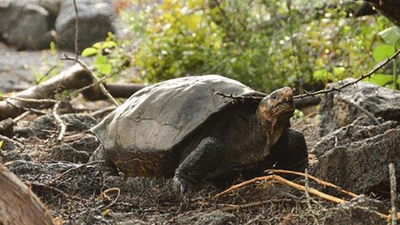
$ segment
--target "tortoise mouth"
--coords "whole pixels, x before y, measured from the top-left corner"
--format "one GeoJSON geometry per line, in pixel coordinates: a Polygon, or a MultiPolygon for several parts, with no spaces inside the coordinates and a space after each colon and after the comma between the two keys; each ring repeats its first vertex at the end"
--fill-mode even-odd
{"type": "Polygon", "coordinates": [[[282,110],[282,112],[280,116],[283,117],[289,117],[289,118],[293,115],[295,108],[294,103],[293,105],[293,101],[289,101],[285,102],[282,102],[278,104],[278,108],[279,106],[282,110]]]}

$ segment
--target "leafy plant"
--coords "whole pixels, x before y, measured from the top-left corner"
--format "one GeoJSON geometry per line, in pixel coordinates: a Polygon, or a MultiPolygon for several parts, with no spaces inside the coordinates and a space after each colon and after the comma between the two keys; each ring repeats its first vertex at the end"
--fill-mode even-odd
{"type": "MultiPolygon", "coordinates": [[[[258,90],[268,91],[284,85],[296,87],[300,92],[304,84],[325,83],[353,76],[359,76],[360,71],[369,70],[376,62],[373,57],[373,51],[378,41],[378,32],[389,27],[390,22],[382,17],[346,18],[346,13],[340,6],[339,1],[328,0],[323,2],[337,3],[339,7],[318,9],[319,1],[299,1],[295,0],[279,1],[251,0],[165,0],[160,3],[150,4],[137,10],[124,13],[131,35],[129,39],[122,40],[116,48],[120,48],[124,54],[132,57],[132,65],[138,72],[137,80],[143,82],[157,82],[161,80],[190,75],[219,74],[238,80],[258,90]]],[[[146,3],[137,0],[138,5],[146,3]]],[[[108,62],[100,60],[99,64],[108,62]]]]}
{"type": "MultiPolygon", "coordinates": [[[[399,45],[400,39],[400,29],[396,26],[392,26],[378,33],[378,36],[383,40],[385,44],[381,44],[375,47],[373,51],[373,57],[377,63],[386,59],[390,56],[394,54],[396,50],[399,45]]],[[[393,70],[392,75],[382,74],[374,74],[371,78],[371,82],[375,83],[382,86],[385,86],[392,82],[390,86],[399,91],[399,85],[400,81],[398,77],[397,68],[397,64],[396,60],[393,60],[393,70]]]]}
{"type": "Polygon", "coordinates": [[[117,43],[113,41],[113,37],[110,33],[109,36],[104,42],[99,42],[95,43],[92,47],[87,48],[82,51],[81,55],[85,57],[93,56],[95,57],[94,64],[93,64],[96,70],[95,74],[99,77],[101,77],[105,75],[109,75],[112,69],[112,57],[108,56],[110,55],[110,49],[116,48],[117,47],[117,43]]]}

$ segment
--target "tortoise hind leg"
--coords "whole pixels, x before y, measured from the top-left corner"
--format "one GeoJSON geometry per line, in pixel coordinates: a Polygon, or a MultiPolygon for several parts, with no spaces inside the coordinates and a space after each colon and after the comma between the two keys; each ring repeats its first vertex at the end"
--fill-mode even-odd
{"type": "Polygon", "coordinates": [[[108,173],[111,175],[118,175],[118,170],[115,164],[108,159],[107,158],[105,155],[105,152],[103,147],[101,143],[99,146],[93,153],[89,160],[89,162],[98,161],[104,161],[104,163],[97,164],[95,165],[99,167],[99,171],[105,171],[103,172],[108,173]]]}
{"type": "Polygon", "coordinates": [[[223,146],[220,141],[213,137],[207,137],[200,142],[197,146],[184,160],[175,171],[174,182],[174,188],[184,193],[193,189],[194,185],[201,181],[206,175],[214,170],[218,165],[222,159],[224,155],[222,150],[223,146]]]}

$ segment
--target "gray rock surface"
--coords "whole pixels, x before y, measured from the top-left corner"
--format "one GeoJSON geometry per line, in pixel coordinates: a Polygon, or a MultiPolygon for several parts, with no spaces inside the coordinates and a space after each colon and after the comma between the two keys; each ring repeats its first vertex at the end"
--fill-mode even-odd
{"type": "MultiPolygon", "coordinates": [[[[75,11],[72,0],[26,0],[22,1],[6,0],[0,0],[0,20],[2,25],[0,27],[0,40],[20,50],[27,49],[42,49],[49,48],[50,42],[56,40],[57,46],[65,50],[74,50],[75,28],[75,11]]],[[[77,0],[79,16],[79,36],[78,40],[80,49],[84,49],[96,42],[104,40],[107,36],[107,32],[116,32],[113,23],[116,16],[110,1],[104,0],[77,0]]]]}
{"type": "Polygon", "coordinates": [[[375,126],[372,120],[368,118],[359,117],[354,121],[350,124],[334,131],[325,136],[318,141],[314,148],[309,151],[318,157],[322,156],[328,151],[340,145],[344,147],[349,147],[353,143],[359,141],[363,141],[364,139],[371,138],[377,135],[382,134],[386,131],[394,128],[400,125],[394,121],[389,121],[385,123],[380,126],[375,126]]]}
{"type": "Polygon", "coordinates": [[[21,144],[20,144],[9,138],[5,136],[1,135],[0,136],[0,142],[2,143],[0,149],[0,153],[1,155],[1,151],[13,150],[17,148],[17,147],[21,147],[21,144]]]}
{"type": "Polygon", "coordinates": [[[386,225],[387,223],[386,219],[380,217],[376,212],[382,213],[382,210],[386,207],[383,203],[376,200],[370,199],[362,194],[360,197],[353,199],[348,203],[344,204],[332,209],[329,209],[329,213],[324,224],[327,225],[348,225],[346,224],[359,225],[371,224],[380,225],[378,224],[386,225]]]}
{"type": "MultiPolygon", "coordinates": [[[[78,45],[80,50],[90,46],[95,42],[102,41],[107,37],[108,32],[114,32],[115,30],[112,22],[115,16],[112,7],[111,2],[106,0],[76,0],[79,14],[79,28],[78,45]]],[[[61,9],[56,21],[55,27],[57,34],[56,39],[57,47],[64,49],[74,49],[75,29],[75,11],[73,3],[71,0],[64,0],[62,4],[61,9]]]]}
{"type": "Polygon", "coordinates": [[[208,213],[204,212],[194,213],[193,215],[186,217],[180,217],[182,218],[175,222],[177,222],[177,224],[183,224],[202,225],[206,224],[211,225],[223,225],[238,224],[238,220],[237,219],[233,214],[221,211],[220,210],[216,210],[208,213]]]}
{"type": "Polygon", "coordinates": [[[85,163],[89,160],[89,156],[90,157],[88,153],[84,151],[79,151],[69,145],[66,144],[62,144],[64,145],[53,147],[52,157],[50,157],[54,160],[71,162],[76,163],[85,163]]]}
{"type": "Polygon", "coordinates": [[[53,4],[41,4],[41,1],[37,0],[16,1],[10,0],[4,0],[0,2],[0,20],[2,24],[0,27],[0,39],[13,46],[19,49],[41,49],[48,48],[50,43],[53,39],[50,30],[52,25],[48,23],[49,18],[51,18],[51,14],[45,7],[54,10],[57,1],[54,1],[53,4]]]}
{"type": "MultiPolygon", "coordinates": [[[[365,116],[365,113],[348,103],[349,101],[363,108],[374,115],[376,117],[380,117],[384,120],[391,120],[400,121],[400,92],[390,89],[381,87],[365,82],[360,82],[355,86],[350,86],[345,88],[340,92],[332,92],[323,96],[320,109],[321,119],[320,135],[323,136],[339,128],[346,126],[360,116],[365,116]]],[[[348,82],[355,80],[353,79],[346,79],[344,80],[330,85],[330,86],[334,85],[336,87],[348,82]]]]}
{"type": "MultiPolygon", "coordinates": [[[[333,183],[345,189],[358,193],[363,193],[374,190],[375,188],[389,183],[388,164],[393,162],[396,168],[400,168],[400,127],[397,122],[389,121],[377,126],[359,126],[352,124],[345,127],[326,137],[317,144],[316,150],[320,155],[319,162],[313,170],[312,174],[322,179],[333,183]],[[324,147],[325,151],[317,150],[324,147]]],[[[400,179],[400,172],[396,176],[400,179]]]]}

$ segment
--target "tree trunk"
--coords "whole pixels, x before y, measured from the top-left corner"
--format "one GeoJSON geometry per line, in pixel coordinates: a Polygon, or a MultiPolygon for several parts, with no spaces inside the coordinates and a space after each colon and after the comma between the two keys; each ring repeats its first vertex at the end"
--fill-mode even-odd
{"type": "Polygon", "coordinates": [[[12,173],[6,169],[4,165],[0,164],[0,225],[53,225],[52,217],[49,213],[36,195],[12,173]]]}

